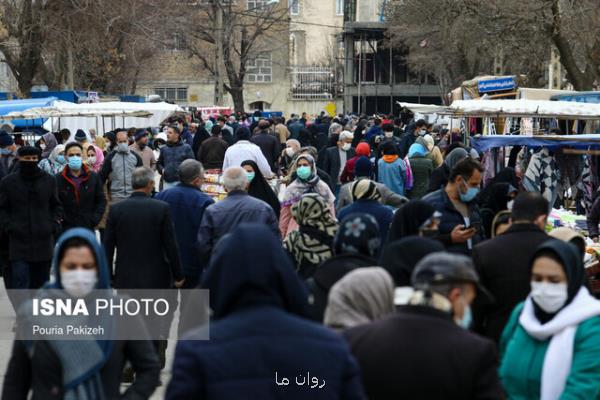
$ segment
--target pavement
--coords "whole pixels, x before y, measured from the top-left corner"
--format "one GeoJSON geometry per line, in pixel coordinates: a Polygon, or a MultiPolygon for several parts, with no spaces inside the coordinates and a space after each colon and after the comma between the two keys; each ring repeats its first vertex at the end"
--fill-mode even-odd
{"type": "MultiPolygon", "coordinates": [[[[12,330],[15,320],[13,309],[8,299],[3,283],[0,283],[0,387],[3,386],[5,372],[10,358],[13,341],[10,337],[13,337],[12,330]]],[[[161,373],[161,379],[162,385],[157,388],[155,392],[149,399],[153,400],[163,399],[166,391],[166,385],[169,383],[171,374],[171,366],[173,361],[176,342],[175,340],[169,340],[166,356],[167,356],[166,367],[161,373]]],[[[177,311],[171,329],[170,338],[176,337],[176,329],[178,322],[178,313],[177,311]]],[[[126,389],[127,385],[123,385],[123,391],[126,389]]]]}

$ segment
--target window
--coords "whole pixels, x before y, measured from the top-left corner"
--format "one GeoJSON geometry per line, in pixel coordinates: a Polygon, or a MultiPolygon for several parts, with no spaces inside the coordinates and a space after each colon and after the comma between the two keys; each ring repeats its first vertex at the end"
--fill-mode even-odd
{"type": "Polygon", "coordinates": [[[291,15],[299,15],[299,4],[300,0],[290,0],[290,11],[291,15]]]}
{"type": "Polygon", "coordinates": [[[344,0],[336,0],[336,15],[344,15],[344,0]]]}
{"type": "Polygon", "coordinates": [[[180,32],[173,32],[171,33],[165,33],[161,39],[162,45],[163,50],[170,51],[180,51],[185,49],[185,44],[184,35],[180,32]]]}
{"type": "Polygon", "coordinates": [[[271,0],[247,0],[247,10],[259,10],[265,8],[265,7],[274,2],[271,0]]]}
{"type": "Polygon", "coordinates": [[[154,93],[159,96],[164,100],[175,102],[187,102],[188,88],[184,87],[185,88],[174,88],[168,87],[170,88],[154,88],[154,93]]]}
{"type": "Polygon", "coordinates": [[[246,66],[246,74],[247,82],[258,83],[268,83],[272,82],[272,60],[271,53],[262,53],[255,58],[247,61],[246,66]]]}

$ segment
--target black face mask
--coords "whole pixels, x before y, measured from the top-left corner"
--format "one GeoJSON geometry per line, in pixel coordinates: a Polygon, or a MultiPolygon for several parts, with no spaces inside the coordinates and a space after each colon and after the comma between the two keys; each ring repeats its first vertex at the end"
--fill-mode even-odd
{"type": "Polygon", "coordinates": [[[435,239],[439,234],[439,230],[437,229],[431,229],[427,228],[425,229],[421,229],[420,231],[420,235],[425,238],[435,239]]]}
{"type": "Polygon", "coordinates": [[[145,150],[143,149],[147,146],[146,145],[145,143],[138,143],[139,148],[142,150],[145,150]]]}
{"type": "Polygon", "coordinates": [[[39,170],[38,165],[37,167],[37,162],[31,161],[20,161],[19,166],[20,173],[22,177],[29,178],[35,176],[39,170]]]}

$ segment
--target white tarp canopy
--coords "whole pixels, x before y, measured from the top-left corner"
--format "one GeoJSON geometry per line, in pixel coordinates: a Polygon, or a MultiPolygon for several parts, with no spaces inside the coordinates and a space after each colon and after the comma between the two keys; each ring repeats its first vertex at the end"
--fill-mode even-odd
{"type": "Polygon", "coordinates": [[[443,106],[427,104],[410,103],[400,102],[398,100],[397,104],[410,110],[413,112],[423,114],[430,114],[443,112],[447,110],[447,107],[443,106]]]}
{"type": "Polygon", "coordinates": [[[592,119],[600,119],[600,104],[572,102],[564,101],[551,101],[518,99],[520,100],[459,100],[455,101],[443,111],[438,113],[452,115],[456,117],[521,117],[544,118],[575,119],[579,120],[592,119]]]}
{"type": "Polygon", "coordinates": [[[31,108],[24,111],[15,111],[3,116],[0,116],[0,119],[4,120],[27,119],[65,118],[66,117],[128,117],[147,118],[152,116],[153,114],[147,111],[121,111],[117,112],[111,111],[76,111],[64,110],[54,107],[41,107],[37,108],[31,108]]]}
{"type": "Polygon", "coordinates": [[[135,127],[139,128],[150,127],[156,127],[167,118],[177,112],[185,112],[180,106],[162,102],[156,103],[111,102],[99,103],[77,104],[58,100],[51,106],[62,112],[75,114],[84,113],[90,113],[91,117],[74,116],[55,118],[50,118],[44,123],[43,127],[47,130],[52,131],[56,131],[60,129],[69,129],[73,136],[77,129],[82,129],[87,133],[91,128],[96,129],[98,134],[102,134],[120,127],[125,128],[135,127]],[[151,116],[143,117],[135,116],[124,116],[128,113],[134,113],[137,112],[142,112],[151,114],[151,116]]]}

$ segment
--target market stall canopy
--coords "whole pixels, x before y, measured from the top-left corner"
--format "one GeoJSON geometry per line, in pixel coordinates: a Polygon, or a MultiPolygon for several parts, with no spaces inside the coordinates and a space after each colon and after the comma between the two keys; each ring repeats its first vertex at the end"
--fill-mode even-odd
{"type": "Polygon", "coordinates": [[[496,135],[476,136],[471,139],[471,145],[480,152],[484,152],[490,149],[509,146],[545,147],[551,149],[566,147],[585,150],[592,149],[600,149],[600,135],[594,134],[587,134],[583,135],[537,135],[533,136],[515,135],[496,135]]]}
{"type": "Polygon", "coordinates": [[[52,106],[66,113],[90,113],[91,117],[72,116],[48,119],[43,126],[46,130],[55,131],[66,128],[73,132],[80,128],[86,131],[93,128],[100,134],[119,128],[142,127],[157,127],[163,121],[175,113],[185,111],[179,106],[163,102],[159,103],[110,102],[82,104],[78,104],[61,101],[55,101],[52,106]],[[151,114],[151,116],[142,117],[138,116],[127,116],[123,114],[127,112],[145,112],[151,114]],[[123,115],[118,116],[114,115],[119,113],[123,115]]]}
{"type": "Polygon", "coordinates": [[[519,99],[517,100],[459,100],[455,101],[443,111],[437,113],[442,114],[451,115],[455,117],[520,117],[543,118],[551,118],[581,120],[592,119],[600,119],[600,104],[581,103],[564,101],[551,101],[519,99]]]}
{"type": "Polygon", "coordinates": [[[402,102],[397,101],[397,104],[404,108],[406,108],[413,112],[424,114],[429,114],[438,113],[442,112],[447,111],[447,107],[443,106],[427,104],[410,103],[402,102]]]}
{"type": "Polygon", "coordinates": [[[76,111],[66,111],[53,107],[41,107],[39,108],[32,108],[25,111],[19,111],[11,112],[6,115],[0,116],[1,120],[33,119],[37,119],[73,117],[127,117],[148,118],[152,116],[153,114],[147,111],[76,111]]]}
{"type": "MultiPolygon", "coordinates": [[[[51,106],[58,99],[55,97],[48,97],[44,98],[28,99],[5,100],[0,102],[0,115],[5,115],[14,112],[24,111],[33,108],[51,106]]],[[[11,129],[18,128],[26,128],[34,126],[40,126],[44,123],[43,119],[37,119],[33,120],[27,119],[12,119],[9,121],[4,119],[0,119],[0,124],[5,125],[9,125],[11,129]]]]}

